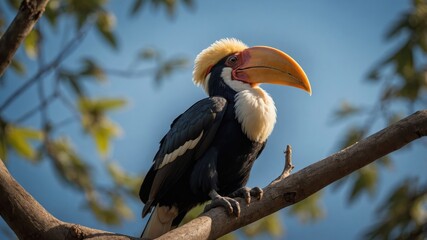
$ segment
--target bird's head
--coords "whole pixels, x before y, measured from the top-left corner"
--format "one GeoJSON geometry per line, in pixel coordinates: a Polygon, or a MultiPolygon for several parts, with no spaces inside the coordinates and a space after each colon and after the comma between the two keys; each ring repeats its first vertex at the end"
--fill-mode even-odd
{"type": "Polygon", "coordinates": [[[196,85],[201,85],[209,95],[213,95],[213,91],[210,87],[214,86],[212,81],[218,81],[218,77],[221,77],[227,85],[237,92],[252,87],[256,87],[261,83],[277,84],[290,86],[302,89],[306,91],[311,95],[311,87],[307,76],[297,62],[288,55],[278,49],[262,46],[249,47],[239,40],[232,38],[227,38],[217,41],[203,51],[196,57],[193,75],[193,80],[196,85]]]}

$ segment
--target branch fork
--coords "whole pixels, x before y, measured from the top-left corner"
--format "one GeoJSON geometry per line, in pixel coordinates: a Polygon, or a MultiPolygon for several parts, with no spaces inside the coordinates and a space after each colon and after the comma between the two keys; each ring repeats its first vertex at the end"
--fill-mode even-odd
{"type": "Polygon", "coordinates": [[[284,150],[285,157],[285,161],[284,168],[281,174],[274,180],[269,184],[272,185],[273,185],[279,182],[288,177],[291,173],[295,166],[292,163],[292,150],[291,145],[287,145],[285,152],[284,150]]]}

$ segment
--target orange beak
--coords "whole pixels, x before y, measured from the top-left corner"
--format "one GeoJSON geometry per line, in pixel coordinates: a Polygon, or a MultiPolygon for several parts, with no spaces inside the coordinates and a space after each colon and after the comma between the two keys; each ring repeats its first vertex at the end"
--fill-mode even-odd
{"type": "Polygon", "coordinates": [[[241,54],[243,59],[242,63],[237,68],[233,70],[233,79],[249,83],[255,85],[261,83],[266,83],[284,85],[299,88],[306,91],[311,95],[312,92],[309,80],[303,70],[295,60],[285,53],[277,49],[263,46],[256,46],[244,50],[241,54]]]}

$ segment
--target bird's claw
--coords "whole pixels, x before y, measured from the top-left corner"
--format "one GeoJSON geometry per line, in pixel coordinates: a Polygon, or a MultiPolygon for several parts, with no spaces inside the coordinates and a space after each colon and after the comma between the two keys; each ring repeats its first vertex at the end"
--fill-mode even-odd
{"type": "Polygon", "coordinates": [[[241,216],[240,215],[240,205],[238,201],[233,198],[237,197],[241,197],[245,199],[246,202],[249,206],[252,196],[258,200],[262,198],[263,194],[263,190],[258,187],[250,188],[246,187],[242,187],[229,195],[230,196],[223,196],[219,195],[215,190],[211,191],[209,195],[212,199],[211,203],[205,206],[204,212],[206,212],[213,208],[221,206],[226,210],[229,215],[233,214],[237,217],[241,216]]]}
{"type": "Polygon", "coordinates": [[[247,204],[250,204],[251,200],[252,197],[257,198],[255,199],[259,200],[261,199],[263,195],[263,191],[261,188],[257,187],[251,188],[253,189],[246,187],[242,187],[231,194],[228,196],[233,198],[237,197],[241,197],[244,198],[247,204]]]}
{"type": "Polygon", "coordinates": [[[230,197],[224,197],[219,195],[212,199],[212,202],[205,206],[204,212],[206,212],[213,208],[219,207],[220,206],[224,208],[226,208],[225,209],[229,215],[233,214],[237,217],[241,216],[240,215],[240,205],[238,201],[230,197]]]}

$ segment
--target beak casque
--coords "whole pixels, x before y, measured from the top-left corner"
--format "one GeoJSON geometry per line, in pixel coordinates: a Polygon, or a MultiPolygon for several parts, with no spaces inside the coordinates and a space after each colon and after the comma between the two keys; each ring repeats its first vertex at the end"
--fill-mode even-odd
{"type": "Polygon", "coordinates": [[[233,79],[243,81],[252,84],[266,83],[284,85],[299,88],[306,91],[311,95],[311,86],[308,78],[298,63],[287,54],[277,49],[264,46],[254,46],[256,47],[247,48],[242,53],[243,63],[233,71],[233,79]]]}

